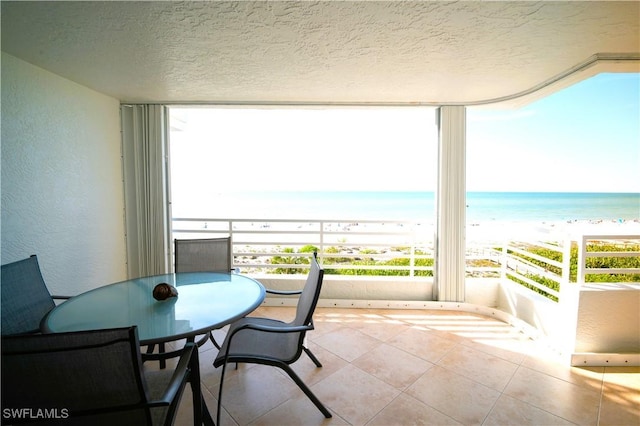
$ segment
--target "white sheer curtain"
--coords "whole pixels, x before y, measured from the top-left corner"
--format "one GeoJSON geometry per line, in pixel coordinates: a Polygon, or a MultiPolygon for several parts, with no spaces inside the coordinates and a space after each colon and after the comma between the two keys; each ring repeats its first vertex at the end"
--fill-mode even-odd
{"type": "Polygon", "coordinates": [[[121,105],[123,173],[125,200],[125,217],[128,271],[129,278],[165,273],[169,271],[169,257],[170,219],[168,197],[168,181],[167,108],[161,105],[121,105]]]}
{"type": "Polygon", "coordinates": [[[465,261],[466,175],[466,108],[462,106],[444,106],[439,109],[438,115],[439,135],[439,157],[437,203],[437,231],[435,273],[434,299],[441,301],[465,302],[465,261]]]}

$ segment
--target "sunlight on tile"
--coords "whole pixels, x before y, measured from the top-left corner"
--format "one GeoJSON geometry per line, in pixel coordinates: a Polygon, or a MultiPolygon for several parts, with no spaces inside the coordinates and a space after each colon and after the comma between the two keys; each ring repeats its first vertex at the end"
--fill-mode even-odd
{"type": "MultiPolygon", "coordinates": [[[[493,318],[464,312],[417,310],[318,308],[314,317],[315,329],[307,334],[309,347],[324,366],[318,369],[305,354],[291,367],[334,415],[327,420],[309,399],[284,372],[274,367],[249,365],[227,369],[223,399],[222,426],[294,425],[299,426],[330,425],[384,426],[477,424],[498,426],[591,424],[595,425],[640,426],[640,367],[601,367],[579,368],[569,366],[542,342],[533,340],[514,327],[493,318]]],[[[220,371],[211,365],[218,351],[209,343],[199,349],[203,394],[214,418],[220,371]]],[[[180,407],[176,426],[193,425],[191,395],[187,388],[180,407]]],[[[286,320],[296,315],[293,307],[261,307],[255,314],[286,320]]],[[[226,331],[220,330],[215,333],[222,340],[226,331]]],[[[158,368],[150,363],[144,368],[158,368]]]]}
{"type": "Polygon", "coordinates": [[[516,372],[513,378],[503,393],[508,395],[578,424],[597,424],[597,417],[600,401],[600,390],[583,387],[565,381],[521,366],[516,372]]]}

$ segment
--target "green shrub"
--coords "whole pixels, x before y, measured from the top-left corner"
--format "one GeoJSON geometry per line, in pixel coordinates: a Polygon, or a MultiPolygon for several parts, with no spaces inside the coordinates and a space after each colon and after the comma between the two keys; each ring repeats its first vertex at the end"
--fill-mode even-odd
{"type": "MultiPolygon", "coordinates": [[[[640,268],[640,257],[594,257],[586,259],[586,267],[591,268],[640,268]]],[[[585,276],[585,282],[591,283],[602,282],[640,282],[640,274],[589,274],[585,276]]],[[[587,252],[608,252],[631,251],[640,251],[640,245],[630,244],[618,244],[592,243],[587,246],[587,252]]],[[[563,256],[561,252],[537,246],[528,246],[525,251],[562,263],[563,256]]],[[[571,255],[570,262],[570,282],[577,282],[578,258],[578,246],[573,244],[570,251],[571,255]]],[[[511,253],[518,257],[543,268],[559,276],[561,275],[561,269],[548,263],[519,254],[511,253]]],[[[554,290],[559,290],[558,282],[536,274],[524,274],[529,279],[554,290]]],[[[513,280],[537,292],[545,295],[551,299],[558,301],[555,297],[549,295],[538,289],[509,276],[513,280]]]]}
{"type": "MultiPolygon", "coordinates": [[[[366,255],[376,255],[378,251],[365,248],[360,251],[361,257],[356,258],[346,257],[330,257],[325,268],[325,274],[360,276],[409,276],[410,259],[398,257],[387,260],[376,260],[372,257],[366,255]],[[386,269],[366,269],[358,266],[400,266],[407,268],[402,270],[386,269]],[[331,268],[331,265],[348,265],[350,268],[331,268]]],[[[640,257],[617,258],[613,257],[587,258],[587,268],[640,268],[640,257]]],[[[586,282],[640,282],[640,274],[591,274],[586,277],[586,282]]],[[[640,245],[627,245],[595,243],[589,245],[587,250],[603,252],[610,251],[640,251],[640,245]]],[[[524,250],[541,257],[562,263],[563,253],[547,248],[530,245],[524,248],[524,250]]],[[[510,252],[511,254],[529,262],[559,276],[561,275],[561,268],[546,262],[521,254],[510,252]]],[[[308,265],[309,261],[307,257],[278,255],[271,258],[271,264],[283,264],[308,265]]],[[[553,290],[559,291],[559,282],[537,274],[531,273],[524,276],[553,290]]],[[[571,247],[570,272],[570,281],[575,283],[577,275],[577,258],[578,248],[575,244],[571,247]]],[[[308,268],[293,268],[283,267],[274,269],[271,273],[284,274],[305,274],[308,268]]],[[[499,266],[495,261],[489,260],[468,261],[469,266],[484,267],[495,267],[499,266]]],[[[433,267],[435,259],[429,258],[415,259],[415,266],[422,267],[433,267]]],[[[307,245],[299,249],[298,253],[311,253],[319,249],[313,245],[307,245]]],[[[416,270],[414,276],[433,276],[433,270],[416,270]]],[[[343,249],[331,246],[325,250],[325,254],[339,254],[343,249]]],[[[392,247],[392,252],[409,253],[411,247],[392,247]]],[[[295,250],[291,248],[282,248],[282,254],[295,254],[295,250]]],[[[555,300],[555,298],[534,287],[531,289],[555,300]]],[[[529,288],[533,287],[510,276],[510,278],[529,288]]],[[[427,255],[424,251],[416,250],[415,255],[427,255]]],[[[503,251],[500,247],[496,251],[503,251]]]]}
{"type": "MultiPolygon", "coordinates": [[[[507,274],[507,277],[511,280],[527,288],[548,298],[554,301],[558,301],[557,297],[540,289],[525,282],[510,274],[507,274]]],[[[538,275],[528,274],[526,277],[545,286],[551,289],[559,290],[559,286],[558,283],[538,275]]]]}
{"type": "MultiPolygon", "coordinates": [[[[307,257],[295,256],[273,256],[270,261],[271,264],[284,264],[307,265],[309,264],[309,260],[307,257]]],[[[277,274],[303,274],[307,272],[308,268],[281,267],[272,269],[272,273],[277,274]]],[[[317,252],[318,248],[312,245],[306,245],[299,249],[298,253],[310,253],[317,252]]],[[[281,253],[288,254],[293,254],[297,252],[292,248],[283,248],[281,253]]]]}
{"type": "MultiPolygon", "coordinates": [[[[409,271],[410,259],[406,258],[395,258],[377,261],[372,257],[367,257],[366,255],[378,254],[378,251],[370,249],[364,249],[359,252],[363,256],[359,258],[342,257],[331,257],[329,262],[325,268],[325,273],[335,275],[362,276],[409,276],[409,271]],[[387,269],[373,269],[359,268],[359,266],[402,266],[407,268],[403,270],[387,269]],[[347,265],[352,266],[349,268],[331,268],[331,265],[347,265]]],[[[300,260],[309,263],[306,258],[296,260],[296,257],[274,256],[271,260],[271,264],[300,264],[300,260]]],[[[303,273],[304,270],[297,268],[283,268],[274,268],[273,273],[286,274],[290,274],[303,273]]],[[[415,266],[426,267],[432,267],[435,261],[429,257],[425,259],[415,259],[415,266]]],[[[424,271],[414,271],[414,276],[433,276],[432,270],[424,271]]],[[[335,247],[330,247],[324,251],[328,254],[339,254],[341,250],[335,247]]],[[[318,249],[314,246],[304,246],[299,252],[311,252],[318,249]]],[[[283,253],[294,253],[293,249],[283,249],[283,253]]],[[[416,251],[416,255],[424,255],[427,253],[420,251],[416,251]]]]}

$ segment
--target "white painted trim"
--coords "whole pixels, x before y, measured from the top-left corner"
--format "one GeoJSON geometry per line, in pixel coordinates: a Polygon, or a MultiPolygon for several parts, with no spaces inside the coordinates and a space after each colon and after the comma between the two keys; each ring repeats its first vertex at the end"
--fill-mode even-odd
{"type": "MultiPolygon", "coordinates": [[[[329,107],[348,108],[379,107],[385,108],[392,107],[430,107],[453,106],[485,106],[517,109],[557,92],[565,88],[603,72],[620,72],[631,73],[640,71],[640,54],[633,52],[623,53],[596,53],[548,79],[519,92],[495,98],[451,102],[447,101],[434,102],[430,101],[417,101],[405,102],[383,101],[346,102],[340,101],[273,101],[257,100],[237,101],[223,100],[201,101],[151,101],[146,104],[211,106],[233,108],[259,107],[264,108],[308,108],[329,107]]],[[[134,104],[138,103],[124,100],[121,104],[134,104]]]]}

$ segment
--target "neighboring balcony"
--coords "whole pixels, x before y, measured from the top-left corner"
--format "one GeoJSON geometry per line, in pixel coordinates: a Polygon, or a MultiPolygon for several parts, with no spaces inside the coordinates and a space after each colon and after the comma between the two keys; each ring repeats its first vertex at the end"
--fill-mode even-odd
{"type": "MultiPolygon", "coordinates": [[[[607,233],[573,235],[542,230],[522,229],[500,241],[467,242],[465,290],[465,302],[447,302],[435,300],[433,292],[438,280],[434,275],[434,228],[430,224],[389,220],[308,220],[177,218],[173,218],[173,238],[207,238],[232,235],[235,268],[258,279],[270,288],[288,289],[302,286],[308,257],[316,249],[325,270],[325,282],[319,306],[343,308],[463,310],[490,316],[509,323],[534,338],[546,340],[573,365],[640,365],[640,230],[636,222],[607,233]]],[[[268,298],[264,305],[291,306],[295,301],[285,298],[268,298]]]]}

